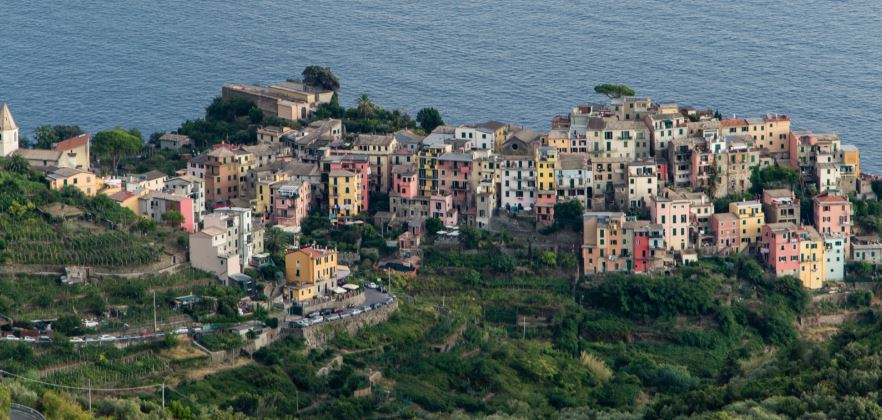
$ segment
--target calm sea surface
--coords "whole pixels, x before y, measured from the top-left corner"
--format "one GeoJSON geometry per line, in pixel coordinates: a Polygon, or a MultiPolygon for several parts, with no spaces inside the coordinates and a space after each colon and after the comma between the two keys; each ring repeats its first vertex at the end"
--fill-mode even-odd
{"type": "Polygon", "coordinates": [[[547,130],[551,117],[577,103],[598,100],[591,87],[604,82],[627,83],[642,94],[661,100],[719,108],[724,115],[791,114],[796,128],[836,131],[863,150],[863,168],[882,173],[880,100],[882,96],[882,4],[879,0],[770,2],[766,1],[568,1],[558,0],[430,1],[213,1],[1,0],[0,13],[0,101],[8,101],[25,135],[39,124],[78,124],[92,131],[118,126],[139,128],[145,133],[176,128],[182,120],[199,117],[224,82],[268,83],[298,76],[304,66],[315,63],[330,66],[341,79],[343,104],[351,105],[357,95],[367,92],[378,104],[414,112],[425,105],[439,108],[448,123],[477,122],[493,118],[547,130]]]}

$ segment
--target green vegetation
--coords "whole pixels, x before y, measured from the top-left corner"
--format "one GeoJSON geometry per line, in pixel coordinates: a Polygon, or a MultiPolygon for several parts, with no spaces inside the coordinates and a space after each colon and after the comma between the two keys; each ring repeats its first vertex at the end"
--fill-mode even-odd
{"type": "Polygon", "coordinates": [[[120,161],[124,158],[133,156],[140,152],[143,147],[143,140],[140,133],[136,130],[125,130],[117,128],[112,130],[99,132],[94,137],[91,142],[91,149],[94,157],[100,160],[105,160],[105,164],[109,161],[111,171],[116,175],[120,161]]]}
{"type": "Polygon", "coordinates": [[[798,192],[800,188],[800,179],[799,172],[794,169],[778,166],[769,166],[762,169],[755,167],[752,172],[750,180],[751,184],[750,193],[756,195],[760,195],[764,189],[781,188],[786,188],[798,192]]]}
{"type": "Polygon", "coordinates": [[[606,84],[602,84],[594,87],[595,93],[604,95],[610,98],[610,99],[623,97],[624,96],[634,96],[635,92],[634,90],[625,85],[606,84]]]}
{"type": "Polygon", "coordinates": [[[309,65],[302,71],[303,83],[306,85],[329,90],[338,91],[340,87],[340,84],[337,78],[333,73],[330,68],[316,65],[309,65]]]}
{"type": "Polygon", "coordinates": [[[244,345],[244,340],[240,335],[226,332],[202,335],[197,339],[201,344],[211,351],[218,351],[235,349],[244,345]]]}
{"type": "Polygon", "coordinates": [[[51,149],[54,144],[60,141],[64,140],[83,134],[83,130],[79,126],[73,125],[42,125],[34,129],[34,140],[33,147],[41,149],[51,149]]]}
{"type": "MultiPolygon", "coordinates": [[[[55,191],[49,190],[42,177],[26,170],[18,172],[0,170],[0,261],[21,264],[75,265],[107,266],[118,267],[148,264],[159,260],[164,245],[148,240],[135,240],[132,233],[149,231],[155,228],[129,210],[121,207],[105,196],[87,197],[78,190],[71,188],[55,191]],[[57,219],[45,210],[49,205],[55,205],[62,209],[68,207],[80,209],[87,221],[57,219]],[[105,227],[118,228],[110,231],[105,227]]],[[[3,168],[16,168],[16,159],[3,159],[3,168]]]]}
{"type": "Polygon", "coordinates": [[[420,126],[426,133],[430,133],[437,127],[444,124],[444,122],[439,111],[431,107],[423,108],[419,110],[416,116],[416,120],[420,125],[420,126]]]}

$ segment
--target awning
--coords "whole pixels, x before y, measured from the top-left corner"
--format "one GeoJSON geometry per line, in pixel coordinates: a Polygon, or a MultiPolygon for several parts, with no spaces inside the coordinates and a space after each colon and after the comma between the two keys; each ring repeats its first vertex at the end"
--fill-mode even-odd
{"type": "Polygon", "coordinates": [[[335,287],[332,291],[337,294],[343,294],[347,292],[347,290],[340,287],[335,287]]]}
{"type": "Polygon", "coordinates": [[[341,287],[348,290],[358,290],[360,286],[353,284],[346,283],[341,287]]]}

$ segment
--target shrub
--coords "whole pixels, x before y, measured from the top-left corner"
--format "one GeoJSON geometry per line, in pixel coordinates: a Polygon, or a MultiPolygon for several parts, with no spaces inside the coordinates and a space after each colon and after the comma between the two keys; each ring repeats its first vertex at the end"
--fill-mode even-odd
{"type": "Polygon", "coordinates": [[[582,351],[580,358],[581,364],[586,367],[590,374],[597,382],[604,383],[611,379],[613,375],[612,371],[603,360],[588,352],[582,351]]]}

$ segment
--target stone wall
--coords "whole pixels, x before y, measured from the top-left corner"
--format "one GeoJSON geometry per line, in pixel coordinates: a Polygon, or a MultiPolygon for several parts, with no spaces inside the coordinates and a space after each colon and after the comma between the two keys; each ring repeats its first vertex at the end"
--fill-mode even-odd
{"type": "Polygon", "coordinates": [[[330,322],[325,322],[309,327],[293,329],[285,329],[284,333],[297,337],[302,337],[309,348],[315,348],[324,347],[328,341],[335,337],[337,331],[345,330],[348,334],[355,336],[359,330],[365,327],[387,321],[392,314],[398,309],[398,304],[399,300],[395,299],[394,301],[377,309],[354,316],[330,322]]]}
{"type": "Polygon", "coordinates": [[[330,308],[345,307],[350,304],[354,306],[360,306],[364,304],[365,300],[365,293],[361,292],[340,300],[333,299],[312,305],[303,306],[303,310],[302,315],[306,315],[312,312],[319,311],[326,308],[330,308]]]}

